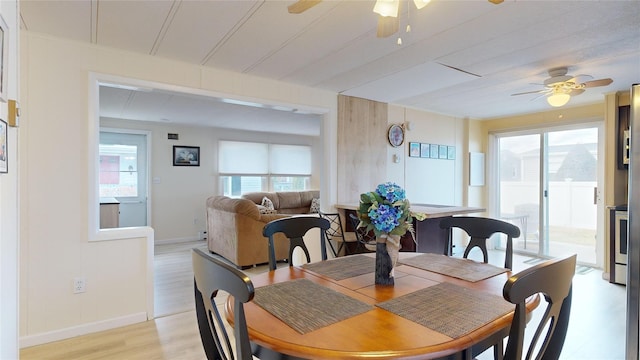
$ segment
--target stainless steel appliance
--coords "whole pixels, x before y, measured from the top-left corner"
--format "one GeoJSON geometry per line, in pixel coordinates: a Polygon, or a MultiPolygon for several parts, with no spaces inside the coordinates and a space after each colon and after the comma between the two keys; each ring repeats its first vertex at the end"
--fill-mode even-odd
{"type": "Polygon", "coordinates": [[[615,219],[614,239],[613,237],[614,245],[614,261],[613,272],[614,270],[613,278],[615,283],[622,284],[626,284],[627,273],[627,247],[628,237],[627,233],[628,227],[628,211],[620,209],[615,211],[614,217],[615,219]]]}
{"type": "Polygon", "coordinates": [[[639,338],[640,330],[640,217],[640,84],[634,84],[631,89],[630,124],[630,142],[629,175],[628,222],[627,274],[627,296],[626,351],[625,356],[627,360],[640,358],[639,338]]]}

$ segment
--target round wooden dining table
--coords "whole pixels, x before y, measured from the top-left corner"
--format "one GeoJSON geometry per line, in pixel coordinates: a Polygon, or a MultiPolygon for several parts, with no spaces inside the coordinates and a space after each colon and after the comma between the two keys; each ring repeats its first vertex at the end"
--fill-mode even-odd
{"type": "MultiPolygon", "coordinates": [[[[507,336],[513,315],[514,306],[502,299],[502,288],[512,272],[506,269],[483,279],[470,281],[445,272],[456,272],[468,265],[475,269],[491,265],[433,254],[401,253],[400,262],[394,270],[395,286],[382,286],[374,284],[374,267],[365,272],[375,258],[372,254],[353,255],[302,266],[282,267],[274,271],[250,276],[256,290],[255,299],[244,306],[249,335],[252,342],[273,351],[283,354],[283,358],[326,359],[403,359],[470,358],[479,345],[492,343],[507,336]],[[419,259],[424,256],[423,263],[433,265],[434,261],[442,263],[443,269],[430,270],[404,263],[412,258],[419,259]]],[[[233,301],[227,300],[225,307],[226,319],[233,324],[233,301]]],[[[540,302],[539,296],[533,296],[527,301],[527,311],[532,311],[540,302]]]]}

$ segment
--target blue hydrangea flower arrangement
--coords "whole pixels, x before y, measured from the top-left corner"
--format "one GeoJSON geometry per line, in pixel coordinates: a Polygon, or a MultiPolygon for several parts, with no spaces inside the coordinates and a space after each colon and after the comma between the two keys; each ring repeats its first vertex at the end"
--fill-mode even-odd
{"type": "Polygon", "coordinates": [[[397,184],[391,182],[387,182],[377,186],[374,191],[361,194],[358,215],[360,222],[359,227],[366,226],[367,231],[373,230],[376,236],[386,234],[402,236],[408,231],[414,234],[412,222],[414,217],[420,220],[424,220],[425,214],[411,212],[410,207],[410,202],[406,198],[405,191],[397,184]]]}

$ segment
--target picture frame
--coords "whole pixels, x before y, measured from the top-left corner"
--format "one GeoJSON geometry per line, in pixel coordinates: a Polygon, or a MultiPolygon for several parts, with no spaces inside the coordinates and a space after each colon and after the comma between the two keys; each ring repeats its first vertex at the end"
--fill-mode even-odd
{"type": "Polygon", "coordinates": [[[185,146],[173,145],[173,166],[200,166],[200,147],[196,146],[185,146]]]}
{"type": "Polygon", "coordinates": [[[421,155],[421,144],[416,142],[410,142],[409,145],[409,156],[412,157],[420,157],[421,155]]]}
{"type": "Polygon", "coordinates": [[[420,150],[420,156],[423,158],[429,158],[430,156],[430,145],[427,143],[421,143],[420,150]]]}
{"type": "Polygon", "coordinates": [[[394,147],[398,147],[403,144],[404,140],[404,130],[401,126],[397,124],[394,124],[389,127],[387,137],[390,145],[394,147]]]}
{"type": "Polygon", "coordinates": [[[8,124],[4,120],[0,119],[0,173],[8,173],[8,146],[7,142],[8,134],[8,124]]]}
{"type": "Polygon", "coordinates": [[[448,149],[446,145],[439,145],[439,158],[442,159],[447,159],[448,153],[448,149]]]}
{"type": "Polygon", "coordinates": [[[432,158],[437,159],[439,157],[438,148],[439,150],[439,145],[435,144],[430,144],[430,158],[432,158]]]}
{"type": "Polygon", "coordinates": [[[447,159],[451,160],[455,160],[455,146],[448,146],[447,149],[447,159]]]}
{"type": "Polygon", "coordinates": [[[0,14],[0,77],[0,101],[7,103],[7,96],[8,88],[7,84],[8,78],[8,33],[9,29],[5,21],[0,14]]]}

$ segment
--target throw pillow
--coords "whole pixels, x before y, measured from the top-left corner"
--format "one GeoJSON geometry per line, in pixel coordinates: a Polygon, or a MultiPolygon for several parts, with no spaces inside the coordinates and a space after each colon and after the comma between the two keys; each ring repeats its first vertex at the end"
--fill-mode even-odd
{"type": "Polygon", "coordinates": [[[311,203],[309,213],[319,213],[320,209],[320,202],[318,198],[313,198],[311,203]]]}
{"type": "Polygon", "coordinates": [[[275,210],[269,209],[264,206],[260,205],[255,205],[258,207],[260,215],[261,214],[277,214],[277,210],[275,210]]]}
{"type": "Polygon", "coordinates": [[[274,210],[274,206],[272,201],[268,198],[266,197],[267,196],[263,197],[261,204],[263,206],[267,209],[270,210],[274,210]]]}

